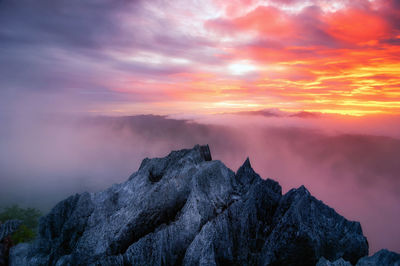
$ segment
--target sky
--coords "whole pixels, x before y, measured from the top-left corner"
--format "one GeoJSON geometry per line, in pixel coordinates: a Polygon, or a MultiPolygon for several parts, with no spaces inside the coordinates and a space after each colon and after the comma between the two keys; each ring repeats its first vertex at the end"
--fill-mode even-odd
{"type": "Polygon", "coordinates": [[[264,178],[270,177],[281,183],[284,192],[303,184],[317,197],[349,219],[360,221],[372,252],[385,248],[400,252],[400,170],[398,162],[400,155],[400,0],[198,0],[35,0],[0,0],[0,208],[16,203],[26,207],[36,207],[46,212],[59,201],[74,193],[99,191],[127,179],[139,166],[144,157],[163,157],[173,149],[191,148],[196,144],[209,144],[214,158],[222,161],[234,171],[249,157],[255,170],[264,178]]]}
{"type": "Polygon", "coordinates": [[[148,1],[138,0],[96,1],[60,0],[19,1],[1,0],[0,5],[0,62],[1,108],[3,112],[16,112],[49,111],[114,115],[129,114],[204,114],[269,109],[277,109],[288,112],[306,111],[358,116],[376,114],[400,114],[400,2],[396,0],[225,0],[178,0],[174,1],[156,0],[148,1]]]}

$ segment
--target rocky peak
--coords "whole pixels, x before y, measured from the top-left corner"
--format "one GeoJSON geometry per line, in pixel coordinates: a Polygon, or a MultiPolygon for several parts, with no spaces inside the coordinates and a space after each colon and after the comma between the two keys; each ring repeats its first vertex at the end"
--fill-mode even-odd
{"type": "Polygon", "coordinates": [[[251,166],[249,158],[247,156],[247,158],[241,167],[237,170],[236,177],[237,181],[242,185],[250,185],[256,180],[260,178],[259,175],[255,172],[251,166]]]}
{"type": "Polygon", "coordinates": [[[193,148],[175,151],[162,158],[144,159],[139,168],[127,181],[100,192],[75,195],[57,204],[50,213],[41,220],[38,238],[32,243],[18,246],[11,251],[11,265],[300,265],[315,265],[321,257],[334,261],[341,258],[354,263],[368,254],[368,244],[358,223],[349,221],[315,198],[303,187],[294,189],[282,196],[280,184],[270,179],[264,180],[253,170],[248,158],[235,174],[220,161],[212,159],[209,147],[197,145],[193,148]]]}

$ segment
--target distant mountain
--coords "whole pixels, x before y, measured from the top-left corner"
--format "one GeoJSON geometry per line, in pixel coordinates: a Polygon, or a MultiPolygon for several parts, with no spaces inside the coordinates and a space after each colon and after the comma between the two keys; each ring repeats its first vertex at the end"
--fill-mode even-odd
{"type": "MultiPolygon", "coordinates": [[[[220,161],[213,161],[208,146],[196,146],[192,149],[174,151],[164,158],[144,159],[139,169],[125,183],[114,185],[103,192],[77,194],[57,204],[47,216],[43,217],[40,223],[38,238],[32,243],[18,245],[11,250],[10,259],[12,265],[316,265],[337,265],[336,261],[368,266],[368,243],[358,222],[349,221],[315,198],[302,186],[283,195],[279,184],[271,179],[263,180],[252,168],[248,158],[235,174],[220,161]]],[[[378,261],[399,262],[398,254],[383,252],[377,257],[378,261]]]]}

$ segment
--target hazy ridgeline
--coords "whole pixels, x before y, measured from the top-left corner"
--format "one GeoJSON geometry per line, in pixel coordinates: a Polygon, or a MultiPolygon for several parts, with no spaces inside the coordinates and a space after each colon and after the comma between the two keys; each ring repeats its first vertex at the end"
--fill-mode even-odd
{"type": "Polygon", "coordinates": [[[400,163],[400,140],[389,136],[373,136],[377,132],[372,125],[370,135],[358,135],[349,127],[340,134],[324,128],[323,118],[319,118],[321,126],[312,126],[302,118],[291,119],[258,117],[255,123],[249,115],[206,120],[200,118],[197,122],[186,120],[175,120],[160,116],[134,116],[130,117],[109,117],[77,118],[55,117],[43,119],[2,119],[4,125],[0,129],[0,205],[5,206],[16,203],[28,207],[36,207],[46,211],[59,201],[72,194],[87,191],[97,191],[127,179],[132,172],[136,171],[143,158],[163,156],[173,150],[191,147],[198,143],[210,145],[213,158],[222,161],[235,171],[249,155],[255,170],[264,178],[270,177],[280,182],[285,192],[291,188],[304,184],[315,196],[334,208],[347,218],[360,221],[370,244],[371,253],[383,247],[400,252],[400,232],[398,225],[400,218],[400,163]]]}

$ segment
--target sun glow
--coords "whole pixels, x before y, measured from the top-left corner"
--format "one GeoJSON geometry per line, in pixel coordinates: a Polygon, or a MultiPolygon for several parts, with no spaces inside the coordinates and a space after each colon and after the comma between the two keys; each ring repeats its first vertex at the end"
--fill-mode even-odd
{"type": "MultiPolygon", "coordinates": [[[[190,5],[182,5],[183,1],[179,0],[160,5],[146,4],[143,16],[138,13],[133,19],[131,12],[118,14],[123,24],[120,35],[114,32],[111,39],[95,38],[103,41],[91,49],[92,54],[85,57],[80,54],[81,50],[70,55],[60,50],[49,49],[49,56],[58,56],[68,69],[66,77],[55,77],[60,74],[52,69],[46,72],[57,75],[50,80],[66,82],[65,87],[75,87],[96,96],[97,103],[88,110],[127,110],[126,113],[139,112],[145,109],[149,113],[162,114],[180,112],[202,113],[207,112],[228,112],[247,109],[280,108],[351,115],[388,114],[400,114],[400,66],[399,62],[400,46],[400,29],[395,22],[399,14],[393,1],[375,0],[359,0],[366,5],[351,4],[352,1],[296,1],[218,0],[192,1],[190,5]],[[99,61],[93,60],[97,50],[99,61]],[[68,80],[74,76],[74,82],[68,80]]],[[[95,40],[87,40],[86,45],[95,40]]]]}
{"type": "Polygon", "coordinates": [[[228,67],[229,73],[233,75],[245,75],[256,71],[257,69],[257,67],[255,65],[248,61],[241,61],[230,64],[228,67]]]}

